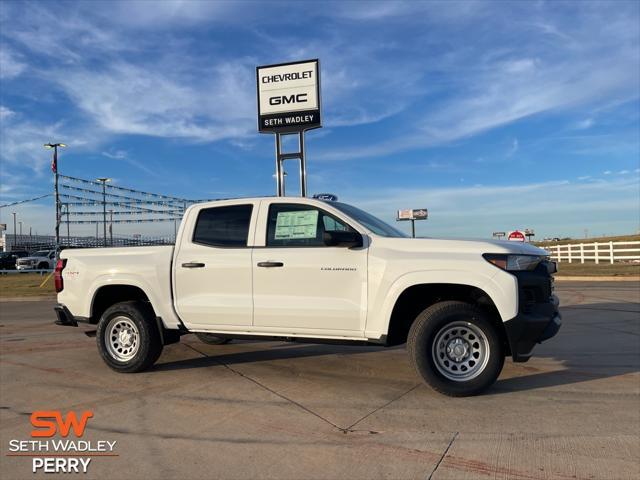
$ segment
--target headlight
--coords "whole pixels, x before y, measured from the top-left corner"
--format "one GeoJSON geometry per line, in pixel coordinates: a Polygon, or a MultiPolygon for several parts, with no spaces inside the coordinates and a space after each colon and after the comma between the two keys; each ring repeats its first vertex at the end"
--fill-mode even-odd
{"type": "Polygon", "coordinates": [[[532,271],[546,258],[545,256],[529,255],[497,254],[484,254],[483,256],[487,261],[504,270],[511,271],[532,271]]]}

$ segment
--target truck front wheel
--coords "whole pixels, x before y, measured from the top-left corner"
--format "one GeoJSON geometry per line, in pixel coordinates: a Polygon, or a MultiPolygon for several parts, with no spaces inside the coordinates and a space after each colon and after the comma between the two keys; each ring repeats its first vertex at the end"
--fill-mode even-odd
{"type": "Polygon", "coordinates": [[[159,357],[163,347],[157,325],[152,308],[146,303],[138,301],[128,301],[115,304],[106,310],[99,321],[97,331],[97,343],[100,354],[107,365],[113,370],[124,373],[131,373],[143,371],[151,367],[159,357]]]}
{"type": "Polygon", "coordinates": [[[418,373],[428,385],[443,394],[458,397],[478,394],[493,384],[499,376],[504,364],[504,352],[500,337],[496,329],[483,312],[470,304],[457,301],[445,301],[433,305],[423,311],[412,324],[407,341],[407,348],[411,362],[418,373]]]}

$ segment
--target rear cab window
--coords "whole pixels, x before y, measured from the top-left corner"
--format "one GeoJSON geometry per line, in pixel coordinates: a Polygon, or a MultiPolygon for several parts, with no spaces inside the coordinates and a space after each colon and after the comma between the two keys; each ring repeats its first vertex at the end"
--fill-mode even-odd
{"type": "Polygon", "coordinates": [[[247,247],[248,239],[253,208],[252,204],[235,205],[206,208],[202,209],[198,214],[192,238],[193,243],[209,246],[223,248],[243,248],[247,247]]]}

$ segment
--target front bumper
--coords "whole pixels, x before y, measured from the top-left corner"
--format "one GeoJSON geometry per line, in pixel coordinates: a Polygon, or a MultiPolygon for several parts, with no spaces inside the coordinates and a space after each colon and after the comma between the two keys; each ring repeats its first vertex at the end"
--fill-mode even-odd
{"type": "Polygon", "coordinates": [[[36,269],[36,265],[34,264],[27,264],[23,265],[17,265],[16,268],[18,270],[34,270],[36,269]]]}
{"type": "Polygon", "coordinates": [[[526,362],[530,358],[535,345],[556,335],[561,326],[561,315],[559,311],[559,298],[553,294],[553,279],[552,274],[555,270],[555,264],[548,262],[543,262],[533,271],[513,272],[518,281],[519,311],[517,316],[504,323],[511,353],[514,362],[526,362]]]}
{"type": "Polygon", "coordinates": [[[533,349],[536,344],[549,339],[556,335],[560,328],[562,323],[562,317],[558,310],[558,298],[554,295],[549,303],[538,304],[533,307],[529,313],[522,313],[504,323],[512,357],[514,362],[524,362],[528,361],[532,354],[533,349]]]}

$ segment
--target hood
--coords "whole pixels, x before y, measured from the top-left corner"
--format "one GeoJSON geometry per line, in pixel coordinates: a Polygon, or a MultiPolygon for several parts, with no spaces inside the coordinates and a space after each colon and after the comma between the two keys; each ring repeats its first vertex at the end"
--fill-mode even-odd
{"type": "Polygon", "coordinates": [[[509,254],[544,255],[550,255],[547,251],[528,243],[488,239],[457,239],[435,238],[403,238],[375,237],[374,242],[379,245],[406,251],[423,251],[461,253],[475,253],[482,254],[486,253],[509,254]]]}

